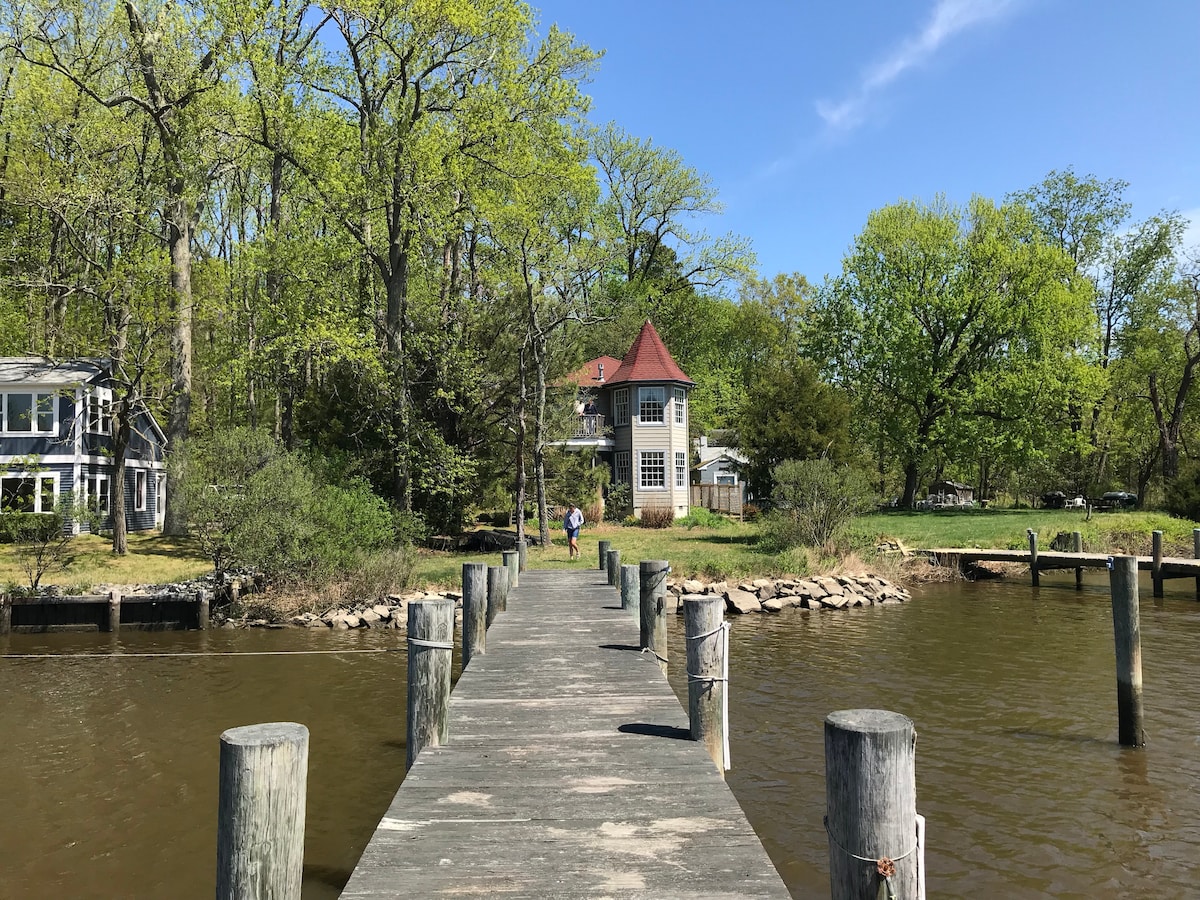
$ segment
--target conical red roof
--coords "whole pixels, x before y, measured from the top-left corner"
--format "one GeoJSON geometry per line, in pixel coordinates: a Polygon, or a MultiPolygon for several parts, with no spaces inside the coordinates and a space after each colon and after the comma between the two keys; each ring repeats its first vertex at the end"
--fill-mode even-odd
{"type": "Polygon", "coordinates": [[[665,346],[651,322],[647,319],[639,334],[622,360],[619,368],[612,377],[606,377],[606,383],[611,384],[640,381],[673,381],[691,385],[695,383],[680,369],[665,346]]]}

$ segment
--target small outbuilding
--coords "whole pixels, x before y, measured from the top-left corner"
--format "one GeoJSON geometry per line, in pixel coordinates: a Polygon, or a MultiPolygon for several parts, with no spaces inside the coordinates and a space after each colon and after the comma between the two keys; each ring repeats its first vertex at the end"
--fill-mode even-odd
{"type": "Polygon", "coordinates": [[[943,480],[932,483],[929,489],[929,496],[932,501],[945,504],[961,505],[974,500],[973,493],[975,488],[966,484],[949,480],[943,480]]]}

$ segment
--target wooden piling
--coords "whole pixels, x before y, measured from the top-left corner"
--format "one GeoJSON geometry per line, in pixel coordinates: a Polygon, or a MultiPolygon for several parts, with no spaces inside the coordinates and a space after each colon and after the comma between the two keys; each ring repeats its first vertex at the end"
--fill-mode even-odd
{"type": "Polygon", "coordinates": [[[524,540],[517,541],[518,563],[518,570],[521,572],[525,571],[527,567],[528,541],[524,540]]]}
{"type": "Polygon", "coordinates": [[[899,900],[915,900],[917,893],[915,758],[915,735],[913,721],[898,713],[875,709],[856,709],[831,712],[825,720],[826,788],[827,800],[826,827],[829,839],[831,900],[873,900],[877,897],[893,896],[899,900]],[[895,870],[887,879],[879,870],[895,870]]]}
{"type": "Polygon", "coordinates": [[[1160,598],[1164,596],[1163,589],[1162,563],[1163,555],[1163,532],[1155,529],[1152,533],[1152,589],[1153,597],[1160,598]]]}
{"type": "Polygon", "coordinates": [[[1132,556],[1118,556],[1111,559],[1110,581],[1116,660],[1119,741],[1122,746],[1139,747],[1145,744],[1143,713],[1137,557],[1132,556]]]}
{"type": "Polygon", "coordinates": [[[610,549],[607,554],[606,571],[609,585],[618,589],[620,588],[620,573],[621,567],[619,550],[610,549]]]}
{"type": "Polygon", "coordinates": [[[250,897],[277,900],[297,900],[301,897],[309,733],[304,725],[293,723],[270,723],[228,729],[220,737],[216,897],[220,900],[239,900],[250,897]]]}
{"type": "Polygon", "coordinates": [[[11,631],[12,603],[11,598],[7,593],[0,593],[0,635],[8,635],[11,631]]]}
{"type": "Polygon", "coordinates": [[[1030,566],[1032,585],[1034,587],[1039,587],[1040,581],[1038,567],[1038,540],[1037,533],[1029,528],[1028,533],[1030,560],[1030,566]]]}
{"type": "Polygon", "coordinates": [[[504,566],[508,569],[508,587],[510,590],[517,587],[519,582],[519,553],[515,550],[510,551],[502,551],[502,558],[504,566]]]}
{"type": "Polygon", "coordinates": [[[644,560],[640,562],[639,574],[640,646],[654,655],[663,673],[667,674],[667,660],[668,656],[665,602],[666,582],[669,566],[667,560],[644,560]]]}
{"type": "Polygon", "coordinates": [[[211,605],[209,593],[202,589],[197,592],[197,626],[200,631],[208,630],[210,626],[211,605]]]}
{"type": "MultiPolygon", "coordinates": [[[[1193,529],[1193,554],[1195,559],[1200,559],[1200,529],[1193,529]]],[[[1196,584],[1196,597],[1200,601],[1200,575],[1195,578],[1196,584]]]]}
{"type": "Polygon", "coordinates": [[[434,600],[420,600],[409,603],[407,618],[408,650],[408,672],[406,748],[406,770],[410,768],[424,746],[440,746],[448,740],[447,712],[451,690],[454,620],[454,600],[442,598],[434,600]]]}
{"type": "MultiPolygon", "coordinates": [[[[1081,531],[1076,531],[1072,533],[1073,543],[1073,552],[1082,554],[1083,550],[1083,543],[1081,531]]],[[[1077,590],[1082,590],[1083,584],[1083,567],[1079,566],[1075,568],[1075,582],[1077,590]]]]}
{"type": "Polygon", "coordinates": [[[115,590],[109,591],[108,610],[108,626],[107,630],[111,633],[119,632],[120,626],[121,593],[115,590]]]}
{"type": "Polygon", "coordinates": [[[488,604],[487,593],[487,563],[465,563],[462,567],[463,605],[462,648],[462,664],[465,668],[474,656],[486,654],[486,620],[488,604]]]}
{"type": "Polygon", "coordinates": [[[722,597],[711,595],[690,595],[683,597],[684,628],[685,632],[689,722],[692,739],[704,744],[719,771],[723,774],[727,766],[726,740],[727,682],[728,676],[727,643],[723,626],[725,602],[722,597]]]}
{"type": "Polygon", "coordinates": [[[506,609],[508,582],[508,570],[505,565],[487,567],[487,608],[486,623],[489,628],[497,616],[506,609]]]}
{"type": "Polygon", "coordinates": [[[611,548],[611,541],[607,540],[600,540],[598,543],[598,569],[602,572],[606,571],[608,553],[611,548]]]}
{"type": "Polygon", "coordinates": [[[640,589],[639,566],[635,564],[621,564],[621,598],[622,610],[631,611],[636,615],[640,607],[640,589]]]}

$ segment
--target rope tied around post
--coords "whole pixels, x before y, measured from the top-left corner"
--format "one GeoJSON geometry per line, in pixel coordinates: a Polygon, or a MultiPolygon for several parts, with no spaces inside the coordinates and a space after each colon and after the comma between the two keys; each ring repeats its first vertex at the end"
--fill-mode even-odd
{"type": "Polygon", "coordinates": [[[645,647],[640,651],[643,655],[648,653],[652,655],[661,663],[667,663],[669,662],[668,658],[661,656],[652,648],[645,647]]]}
{"type": "Polygon", "coordinates": [[[921,845],[919,837],[912,847],[904,853],[897,856],[882,855],[877,858],[856,854],[841,844],[830,830],[828,816],[823,817],[824,827],[831,842],[846,855],[856,860],[873,865],[878,876],[885,882],[888,900],[892,900],[895,895],[890,879],[896,875],[896,862],[906,858],[918,850],[921,845]]]}
{"type": "Polygon", "coordinates": [[[722,764],[725,771],[731,770],[729,739],[728,692],[729,672],[729,644],[731,627],[729,621],[722,621],[718,627],[702,634],[689,636],[685,636],[685,641],[699,641],[720,633],[722,644],[722,674],[718,676],[704,676],[688,671],[686,676],[690,682],[724,683],[727,687],[722,693],[722,707],[721,711],[723,727],[722,732],[723,741],[722,750],[723,755],[722,764]]]}

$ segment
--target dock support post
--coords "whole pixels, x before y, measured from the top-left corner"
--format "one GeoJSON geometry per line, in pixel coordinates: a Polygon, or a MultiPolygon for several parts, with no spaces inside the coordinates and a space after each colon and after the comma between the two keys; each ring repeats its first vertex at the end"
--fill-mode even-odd
{"type": "Polygon", "coordinates": [[[1110,584],[1115,643],[1119,732],[1119,743],[1124,746],[1140,747],[1145,745],[1143,714],[1138,583],[1138,562],[1135,556],[1120,556],[1111,558],[1110,584]]]}
{"type": "Polygon", "coordinates": [[[517,550],[510,551],[502,551],[502,558],[504,566],[508,569],[508,589],[517,588],[519,581],[519,555],[517,550]]]}
{"type": "Polygon", "coordinates": [[[463,600],[462,653],[462,664],[465,668],[474,656],[486,654],[486,619],[488,603],[487,596],[487,563],[464,563],[462,569],[463,600]]]}
{"type": "Polygon", "coordinates": [[[607,540],[600,540],[598,543],[598,569],[602,572],[606,572],[608,553],[611,548],[611,541],[607,540]]]}
{"type": "Polygon", "coordinates": [[[621,567],[619,550],[610,549],[607,554],[606,571],[609,585],[619,589],[620,585],[620,575],[621,567]]]}
{"type": "Polygon", "coordinates": [[[487,602],[486,625],[490,626],[498,615],[506,610],[506,606],[508,582],[508,570],[506,566],[487,566],[487,602]]]}
{"type": "Polygon", "coordinates": [[[637,612],[640,607],[640,589],[639,566],[635,564],[622,564],[621,569],[621,604],[623,610],[637,612]]]}
{"type": "Polygon", "coordinates": [[[411,768],[421,750],[428,746],[439,746],[448,740],[447,712],[451,690],[454,619],[454,600],[444,599],[413,601],[408,606],[407,623],[408,645],[408,676],[406,745],[406,771],[411,768]]]}
{"type": "Polygon", "coordinates": [[[1155,529],[1152,533],[1152,587],[1153,597],[1158,598],[1163,597],[1163,580],[1162,571],[1163,549],[1163,532],[1155,529]]]}
{"type": "MultiPolygon", "coordinates": [[[[1082,532],[1076,531],[1072,533],[1073,539],[1073,552],[1081,554],[1083,551],[1082,532]]],[[[1082,590],[1083,584],[1083,569],[1080,565],[1075,568],[1075,582],[1077,590],[1082,590]]]]}
{"type": "Polygon", "coordinates": [[[108,611],[108,626],[107,630],[112,633],[117,633],[120,629],[121,592],[114,590],[109,592],[108,611]]]}
{"type": "Polygon", "coordinates": [[[1037,533],[1031,529],[1027,529],[1028,533],[1032,587],[1039,587],[1040,581],[1038,567],[1038,540],[1037,533]]]}
{"type": "MultiPolygon", "coordinates": [[[[1200,529],[1193,529],[1193,550],[1194,558],[1200,559],[1200,529]]],[[[1196,576],[1196,597],[1200,601],[1200,576],[1196,576]]]]}
{"type": "Polygon", "coordinates": [[[689,722],[692,739],[704,744],[722,776],[728,767],[727,720],[728,644],[724,622],[724,598],[711,595],[690,595],[683,597],[683,608],[687,665],[689,722]]]}
{"type": "Polygon", "coordinates": [[[220,737],[216,897],[221,900],[251,897],[297,900],[301,897],[309,738],[308,728],[297,723],[269,723],[228,729],[220,737]]]}
{"type": "Polygon", "coordinates": [[[915,737],[913,721],[899,713],[874,709],[857,709],[832,712],[825,719],[826,790],[827,800],[826,827],[829,839],[831,900],[871,900],[885,895],[903,900],[917,898],[917,836],[915,774],[915,737]],[[885,878],[881,870],[895,873],[885,878]]]}
{"type": "Polygon", "coordinates": [[[197,592],[197,615],[198,629],[202,631],[208,630],[210,626],[210,620],[211,608],[209,592],[202,589],[197,592]]]}
{"type": "Polygon", "coordinates": [[[527,568],[528,540],[521,540],[517,542],[518,562],[518,568],[520,572],[524,572],[527,568]]]}
{"type": "Polygon", "coordinates": [[[666,578],[670,567],[666,560],[642,560],[640,564],[639,576],[640,610],[640,646],[654,655],[664,675],[667,673],[667,661],[668,655],[665,604],[666,578]]]}
{"type": "Polygon", "coordinates": [[[12,603],[10,596],[5,593],[0,593],[0,635],[8,635],[11,631],[12,603]]]}

